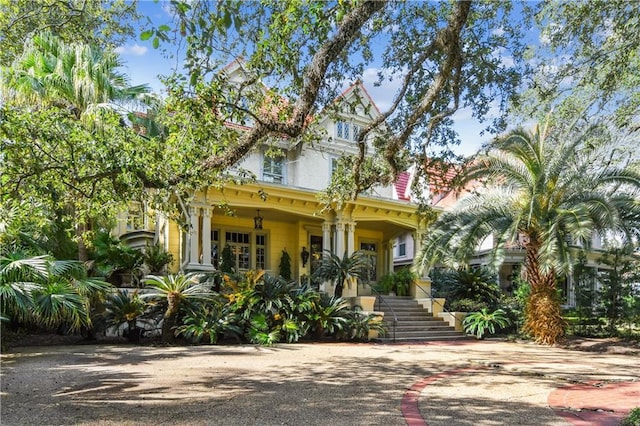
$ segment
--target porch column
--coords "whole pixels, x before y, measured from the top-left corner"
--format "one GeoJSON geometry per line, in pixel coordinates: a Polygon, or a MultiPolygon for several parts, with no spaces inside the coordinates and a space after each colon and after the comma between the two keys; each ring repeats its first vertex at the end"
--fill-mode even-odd
{"type": "Polygon", "coordinates": [[[413,257],[416,258],[418,254],[421,250],[422,248],[422,242],[424,238],[425,234],[425,230],[416,230],[412,233],[413,241],[414,239],[413,252],[413,257]]]}
{"type": "MultiPolygon", "coordinates": [[[[322,225],[323,239],[323,250],[331,251],[331,223],[325,221],[322,225]]],[[[323,255],[324,257],[324,252],[323,255]]]]}
{"type": "MultiPolygon", "coordinates": [[[[425,231],[421,229],[417,229],[412,233],[413,241],[414,239],[413,250],[413,260],[415,261],[422,249],[422,242],[424,238],[426,232],[425,231]]],[[[420,275],[424,275],[424,271],[422,271],[420,275]]]]}
{"type": "Polygon", "coordinates": [[[199,265],[199,245],[200,239],[199,224],[199,220],[200,208],[195,206],[189,206],[190,224],[190,236],[189,261],[189,265],[199,265]]]}
{"type": "Polygon", "coordinates": [[[336,250],[335,254],[341,258],[344,256],[346,248],[345,245],[345,222],[336,222],[336,250]]]}
{"type": "Polygon", "coordinates": [[[203,207],[202,211],[203,215],[202,236],[201,235],[202,243],[202,263],[203,267],[208,268],[212,267],[211,260],[211,217],[212,209],[209,207],[203,207]]]}
{"type": "Polygon", "coordinates": [[[394,271],[394,240],[386,241],[385,248],[387,263],[387,271],[384,272],[390,273],[394,271]]]}
{"type": "Polygon", "coordinates": [[[354,238],[356,222],[351,222],[346,224],[347,230],[347,253],[350,257],[352,255],[355,250],[355,238],[354,238]]]}

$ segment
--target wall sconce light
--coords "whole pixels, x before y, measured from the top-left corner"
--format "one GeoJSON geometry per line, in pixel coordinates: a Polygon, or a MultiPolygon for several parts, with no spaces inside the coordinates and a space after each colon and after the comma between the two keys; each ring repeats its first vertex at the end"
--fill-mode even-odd
{"type": "Polygon", "coordinates": [[[257,209],[257,214],[254,218],[254,229],[258,230],[262,230],[263,228],[262,224],[263,220],[263,217],[260,216],[260,211],[261,210],[257,209]]]}
{"type": "Polygon", "coordinates": [[[305,267],[308,261],[310,254],[307,250],[305,246],[304,248],[303,246],[301,254],[302,266],[305,267]]]}

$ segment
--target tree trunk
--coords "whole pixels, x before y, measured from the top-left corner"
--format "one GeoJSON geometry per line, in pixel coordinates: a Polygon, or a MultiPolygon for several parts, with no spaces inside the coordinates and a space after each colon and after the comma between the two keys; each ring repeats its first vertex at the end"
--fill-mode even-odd
{"type": "Polygon", "coordinates": [[[555,344],[560,337],[564,336],[566,329],[566,323],[562,316],[559,298],[556,289],[556,277],[553,271],[546,273],[541,271],[538,257],[539,243],[526,245],[526,259],[525,264],[526,278],[532,288],[526,303],[524,331],[531,334],[536,342],[549,345],[555,344]]]}
{"type": "Polygon", "coordinates": [[[78,260],[84,263],[89,260],[88,251],[84,240],[84,236],[88,229],[87,223],[83,220],[81,220],[76,224],[75,231],[77,240],[78,250],[78,260]]]}
{"type": "Polygon", "coordinates": [[[169,293],[167,296],[168,306],[163,319],[162,332],[162,341],[165,343],[174,343],[176,339],[175,340],[174,327],[176,326],[176,322],[178,311],[180,295],[172,293],[169,293]]]}

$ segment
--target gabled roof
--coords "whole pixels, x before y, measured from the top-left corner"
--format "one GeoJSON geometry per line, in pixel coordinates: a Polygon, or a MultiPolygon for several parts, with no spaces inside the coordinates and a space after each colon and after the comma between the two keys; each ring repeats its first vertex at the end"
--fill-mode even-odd
{"type": "Polygon", "coordinates": [[[361,100],[364,106],[371,106],[369,115],[374,119],[382,114],[381,112],[364,86],[361,80],[357,80],[356,82],[352,84],[339,95],[334,99],[333,104],[338,104],[343,100],[347,100],[353,96],[356,96],[355,92],[357,91],[360,92],[361,100]]]}

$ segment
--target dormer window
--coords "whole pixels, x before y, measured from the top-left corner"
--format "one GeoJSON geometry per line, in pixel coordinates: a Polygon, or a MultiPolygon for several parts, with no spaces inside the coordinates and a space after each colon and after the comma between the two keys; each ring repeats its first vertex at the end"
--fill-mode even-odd
{"type": "Polygon", "coordinates": [[[342,121],[336,121],[336,138],[339,139],[351,141],[357,141],[361,128],[359,125],[342,121]]]}

